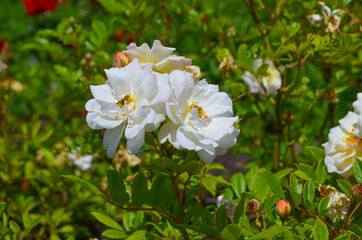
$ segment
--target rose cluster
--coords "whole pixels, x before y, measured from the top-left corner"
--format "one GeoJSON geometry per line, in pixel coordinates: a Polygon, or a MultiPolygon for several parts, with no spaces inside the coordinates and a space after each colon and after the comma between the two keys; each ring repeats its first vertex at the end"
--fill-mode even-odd
{"type": "Polygon", "coordinates": [[[176,49],[162,46],[160,41],[155,40],[151,49],[146,43],[138,47],[135,43],[131,43],[126,50],[117,54],[114,60],[113,68],[105,70],[108,80],[104,85],[90,86],[93,98],[86,103],[87,117],[87,123],[93,129],[105,129],[103,142],[109,158],[114,157],[120,141],[124,133],[127,143],[127,149],[130,154],[138,153],[145,141],[145,132],[152,132],[158,129],[158,141],[162,144],[168,140],[176,149],[184,149],[196,151],[201,159],[207,163],[212,162],[216,155],[225,154],[228,148],[235,144],[239,131],[234,125],[238,121],[238,117],[233,117],[232,101],[226,93],[220,92],[217,85],[208,84],[205,79],[199,81],[200,69],[196,66],[191,66],[191,59],[171,54],[176,49]]]}

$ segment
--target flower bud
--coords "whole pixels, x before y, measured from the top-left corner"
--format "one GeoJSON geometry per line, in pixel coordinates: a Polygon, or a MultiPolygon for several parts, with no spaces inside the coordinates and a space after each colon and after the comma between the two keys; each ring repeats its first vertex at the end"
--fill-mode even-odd
{"type": "Polygon", "coordinates": [[[329,185],[319,185],[319,189],[318,189],[321,195],[321,196],[326,197],[324,196],[329,196],[331,192],[337,192],[337,190],[333,187],[329,185]]]}
{"type": "Polygon", "coordinates": [[[351,188],[350,193],[353,199],[354,199],[359,202],[361,202],[362,200],[362,184],[359,184],[355,185],[351,188]]]}
{"type": "Polygon", "coordinates": [[[126,55],[121,52],[118,52],[114,58],[113,63],[113,67],[115,67],[120,68],[125,66],[129,64],[129,59],[126,55]]]}
{"type": "Polygon", "coordinates": [[[276,206],[276,212],[279,216],[283,217],[287,217],[290,213],[291,209],[290,205],[287,201],[283,200],[279,200],[279,201],[276,206]]]}

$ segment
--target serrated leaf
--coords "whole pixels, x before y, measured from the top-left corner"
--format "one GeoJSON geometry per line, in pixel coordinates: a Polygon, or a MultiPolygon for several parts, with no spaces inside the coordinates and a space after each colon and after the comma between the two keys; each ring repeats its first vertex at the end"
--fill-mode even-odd
{"type": "Polygon", "coordinates": [[[160,208],[166,209],[170,208],[173,201],[174,196],[174,192],[172,183],[169,177],[164,175],[158,175],[152,184],[150,192],[150,201],[152,205],[157,207],[160,208]]]}
{"type": "Polygon", "coordinates": [[[359,225],[350,223],[349,225],[348,223],[348,229],[353,232],[359,236],[362,236],[362,229],[359,225]]]}
{"type": "Polygon", "coordinates": [[[235,210],[234,217],[234,223],[239,223],[239,220],[243,221],[244,220],[245,212],[245,193],[243,193],[241,197],[241,199],[238,204],[235,210]]]}
{"type": "Polygon", "coordinates": [[[325,152],[323,148],[314,146],[306,146],[305,148],[309,151],[314,159],[312,160],[317,161],[318,161],[322,158],[324,158],[325,154],[325,152]]]}
{"type": "Polygon", "coordinates": [[[99,20],[93,20],[91,26],[92,28],[98,36],[102,38],[102,39],[106,37],[108,34],[107,28],[103,22],[99,20]]]}
{"type": "Polygon", "coordinates": [[[62,175],[62,177],[69,179],[81,185],[89,190],[98,196],[104,199],[106,199],[104,195],[97,187],[90,183],[76,176],[72,175],[62,175]]]}
{"type": "Polygon", "coordinates": [[[239,239],[240,233],[240,229],[238,225],[236,224],[230,224],[222,230],[221,234],[221,238],[224,240],[235,240],[239,239]]]}
{"type": "Polygon", "coordinates": [[[303,193],[303,202],[307,210],[309,210],[311,209],[311,205],[314,199],[315,194],[315,190],[313,184],[311,182],[307,182],[304,184],[303,193]]]}
{"type": "Polygon", "coordinates": [[[144,240],[148,239],[146,237],[146,231],[144,230],[139,230],[135,232],[126,239],[129,240],[144,240]]]}
{"type": "Polygon", "coordinates": [[[107,176],[110,189],[110,192],[112,197],[118,204],[122,205],[126,204],[129,200],[129,196],[125,189],[125,186],[122,178],[119,172],[112,167],[110,167],[107,172],[107,176]]]}
{"type": "Polygon", "coordinates": [[[349,240],[351,236],[351,234],[344,234],[342,235],[341,235],[334,239],[335,240],[349,240]]]}
{"type": "Polygon", "coordinates": [[[240,198],[242,193],[244,193],[246,189],[246,181],[244,176],[243,173],[239,172],[241,173],[234,174],[231,178],[230,180],[231,186],[234,192],[238,198],[240,198]]]}
{"type": "Polygon", "coordinates": [[[261,169],[255,174],[253,182],[253,191],[257,194],[259,202],[263,204],[269,192],[269,186],[267,181],[264,177],[263,175],[259,174],[258,173],[263,170],[261,169]]]}
{"type": "Polygon", "coordinates": [[[221,205],[217,210],[216,215],[216,220],[217,226],[219,230],[219,231],[223,231],[221,230],[224,229],[227,224],[227,214],[225,205],[221,205]]]}
{"type": "Polygon", "coordinates": [[[236,62],[239,64],[246,61],[248,54],[247,49],[247,45],[245,44],[241,44],[238,48],[237,54],[237,58],[236,62]]]}
{"type": "Polygon", "coordinates": [[[352,184],[344,180],[338,179],[337,182],[339,186],[343,192],[344,193],[348,195],[350,193],[350,189],[354,186],[352,184]]]}
{"type": "Polygon", "coordinates": [[[275,225],[255,235],[248,239],[264,239],[262,238],[272,239],[272,237],[278,234],[289,230],[291,228],[288,228],[283,226],[277,225],[275,225]]]}
{"type": "Polygon", "coordinates": [[[289,174],[289,173],[295,169],[292,168],[287,168],[283,169],[274,174],[275,177],[279,180],[280,180],[289,174]]]}
{"type": "Polygon", "coordinates": [[[326,167],[324,163],[324,158],[321,158],[318,163],[316,172],[319,179],[319,183],[322,184],[325,182],[327,175],[327,171],[326,167]]]}
{"type": "Polygon", "coordinates": [[[312,180],[317,181],[318,179],[316,172],[312,167],[306,164],[299,164],[298,163],[297,168],[304,173],[312,180]]]}
{"type": "Polygon", "coordinates": [[[314,238],[316,240],[325,240],[329,238],[329,233],[326,225],[318,218],[316,222],[313,230],[314,238]]]}
{"type": "Polygon", "coordinates": [[[31,226],[31,222],[30,217],[28,211],[25,211],[23,215],[22,216],[23,223],[25,228],[30,228],[31,226]]]}
{"type": "Polygon", "coordinates": [[[328,197],[324,197],[319,203],[318,208],[318,215],[321,217],[328,212],[329,209],[327,208],[329,203],[329,196],[326,196],[328,197]]]}
{"type": "Polygon", "coordinates": [[[269,64],[264,62],[261,66],[258,67],[257,72],[256,70],[257,75],[261,76],[265,75],[267,70],[268,70],[269,66],[269,64]]]}
{"type": "Polygon", "coordinates": [[[285,197],[283,189],[279,181],[272,173],[267,170],[263,168],[257,172],[257,174],[261,174],[266,180],[268,183],[271,190],[279,197],[283,199],[285,199],[285,197]]]}
{"type": "Polygon", "coordinates": [[[213,220],[209,210],[206,208],[202,211],[201,218],[202,222],[204,225],[208,225],[212,226],[213,224],[213,220]]]}
{"type": "Polygon", "coordinates": [[[113,219],[101,213],[95,212],[90,213],[100,222],[109,227],[115,229],[122,231],[123,231],[122,227],[113,219]]]}
{"type": "Polygon", "coordinates": [[[137,207],[139,207],[145,203],[149,200],[149,191],[147,185],[148,185],[147,180],[148,179],[144,176],[143,172],[140,172],[135,178],[132,185],[132,203],[137,207]]]}
{"type": "Polygon", "coordinates": [[[127,237],[127,234],[121,231],[120,231],[113,229],[109,229],[105,230],[102,234],[102,236],[112,239],[123,239],[127,237]]]}
{"type": "Polygon", "coordinates": [[[356,158],[353,164],[353,173],[355,178],[358,183],[362,183],[362,161],[356,158]]]}

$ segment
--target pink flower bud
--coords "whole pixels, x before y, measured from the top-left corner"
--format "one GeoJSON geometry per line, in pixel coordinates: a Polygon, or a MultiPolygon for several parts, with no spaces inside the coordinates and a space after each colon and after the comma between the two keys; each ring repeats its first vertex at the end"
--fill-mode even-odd
{"type": "Polygon", "coordinates": [[[276,206],[276,211],[279,216],[283,217],[287,217],[290,213],[291,209],[290,205],[287,201],[283,200],[279,200],[279,201],[276,206]]]}
{"type": "Polygon", "coordinates": [[[115,57],[113,61],[113,67],[115,67],[120,68],[125,66],[129,64],[129,58],[121,52],[118,52],[115,57]]]}

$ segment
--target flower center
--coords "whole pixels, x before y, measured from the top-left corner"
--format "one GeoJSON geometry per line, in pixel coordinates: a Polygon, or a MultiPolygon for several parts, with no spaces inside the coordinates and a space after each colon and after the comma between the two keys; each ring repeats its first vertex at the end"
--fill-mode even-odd
{"type": "Polygon", "coordinates": [[[362,146],[362,139],[361,139],[357,137],[352,133],[347,137],[346,142],[348,144],[350,144],[357,148],[361,148],[362,146]]]}
{"type": "Polygon", "coordinates": [[[122,109],[124,106],[129,104],[129,103],[133,102],[133,98],[128,94],[126,95],[122,98],[122,99],[118,101],[117,105],[122,109]]]}
{"type": "Polygon", "coordinates": [[[193,102],[192,103],[187,109],[187,111],[188,113],[191,109],[196,108],[198,112],[199,116],[198,117],[203,120],[206,121],[207,121],[208,117],[202,107],[198,106],[197,103],[193,102]]]}
{"type": "Polygon", "coordinates": [[[333,25],[337,25],[338,24],[338,20],[335,18],[333,17],[335,16],[330,15],[332,16],[328,16],[325,18],[327,22],[329,22],[333,24],[333,25]]]}

